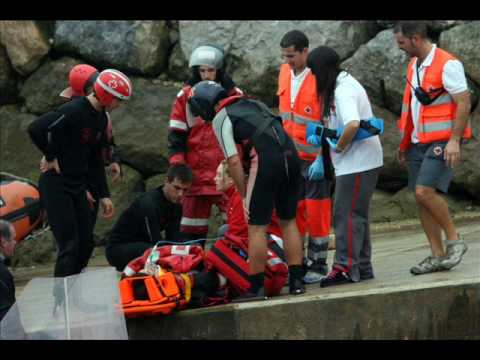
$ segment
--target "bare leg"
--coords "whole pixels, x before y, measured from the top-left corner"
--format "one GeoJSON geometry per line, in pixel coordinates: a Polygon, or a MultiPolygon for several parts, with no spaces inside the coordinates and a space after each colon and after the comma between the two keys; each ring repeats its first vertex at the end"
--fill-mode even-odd
{"type": "Polygon", "coordinates": [[[249,243],[248,256],[249,254],[249,271],[250,275],[258,274],[265,271],[266,262],[267,258],[267,245],[266,230],[267,226],[259,225],[248,225],[249,243]]]}
{"type": "Polygon", "coordinates": [[[444,199],[433,189],[425,186],[418,185],[416,188],[416,197],[417,203],[421,203],[424,208],[428,211],[433,219],[442,229],[445,233],[448,240],[458,240],[458,237],[454,223],[448,209],[448,205],[444,199]]]}
{"type": "Polygon", "coordinates": [[[298,230],[295,219],[290,220],[280,220],[279,224],[281,228],[284,239],[285,255],[286,253],[287,261],[289,266],[294,265],[302,265],[303,261],[303,241],[298,230]]]}
{"type": "Polygon", "coordinates": [[[440,225],[438,224],[427,209],[419,202],[417,202],[420,220],[423,227],[425,233],[430,244],[432,255],[435,257],[441,257],[445,255],[441,235],[442,233],[440,225]]]}

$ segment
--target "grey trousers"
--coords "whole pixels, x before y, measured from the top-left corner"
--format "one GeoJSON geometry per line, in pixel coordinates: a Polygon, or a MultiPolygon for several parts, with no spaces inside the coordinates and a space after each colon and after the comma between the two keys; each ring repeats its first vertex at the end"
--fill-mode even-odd
{"type": "Polygon", "coordinates": [[[335,197],[334,206],[334,228],[336,239],[336,248],[333,268],[348,272],[355,283],[361,278],[373,275],[373,270],[371,262],[371,245],[369,223],[369,206],[378,178],[381,167],[367,171],[346,175],[336,177],[335,197]]]}

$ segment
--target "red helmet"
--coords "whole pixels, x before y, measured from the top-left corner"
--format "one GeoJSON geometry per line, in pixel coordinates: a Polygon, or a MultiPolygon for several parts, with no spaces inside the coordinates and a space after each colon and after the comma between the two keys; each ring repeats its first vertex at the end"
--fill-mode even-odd
{"type": "Polygon", "coordinates": [[[111,104],[112,100],[115,98],[122,100],[127,100],[131,97],[132,89],[131,83],[128,77],[120,71],[112,69],[106,69],[99,74],[95,82],[94,87],[94,91],[98,100],[103,106],[107,106],[111,104]]]}
{"type": "Polygon", "coordinates": [[[98,71],[95,67],[85,64],[79,64],[72,68],[69,74],[69,87],[64,90],[60,93],[60,96],[69,99],[73,96],[86,96],[86,88],[92,85],[98,75],[98,71]]]}

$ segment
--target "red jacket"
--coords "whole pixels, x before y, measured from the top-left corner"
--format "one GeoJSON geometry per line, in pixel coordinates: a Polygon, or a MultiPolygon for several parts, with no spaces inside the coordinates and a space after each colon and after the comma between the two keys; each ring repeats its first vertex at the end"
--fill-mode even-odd
{"type": "MultiPolygon", "coordinates": [[[[194,179],[188,195],[221,195],[221,192],[216,191],[214,179],[218,165],[224,158],[223,152],[219,146],[212,128],[211,122],[206,122],[199,117],[195,118],[187,111],[187,103],[191,90],[191,86],[185,86],[177,95],[173,105],[169,123],[169,134],[168,138],[169,144],[170,156],[169,160],[170,164],[181,163],[187,163],[192,169],[194,179]]],[[[237,95],[243,93],[234,86],[228,95],[237,95]]]]}

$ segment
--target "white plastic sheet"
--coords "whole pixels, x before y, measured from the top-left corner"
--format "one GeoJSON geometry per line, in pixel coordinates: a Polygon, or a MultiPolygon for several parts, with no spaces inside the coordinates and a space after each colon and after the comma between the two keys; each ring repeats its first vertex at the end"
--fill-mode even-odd
{"type": "Polygon", "coordinates": [[[84,339],[97,340],[128,340],[125,318],[119,306],[120,300],[117,273],[113,267],[87,269],[89,270],[83,273],[63,278],[37,278],[30,281],[0,324],[0,339],[12,339],[67,340],[71,339],[80,340],[84,339]],[[58,297],[53,297],[54,289],[58,297]],[[61,302],[56,306],[56,298],[61,302]]]}

